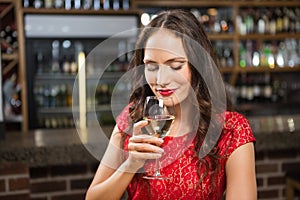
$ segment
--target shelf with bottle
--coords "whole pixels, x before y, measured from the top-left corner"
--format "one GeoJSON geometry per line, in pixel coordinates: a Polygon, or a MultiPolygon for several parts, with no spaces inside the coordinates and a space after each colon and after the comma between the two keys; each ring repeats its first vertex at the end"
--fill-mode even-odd
{"type": "Polygon", "coordinates": [[[89,38],[90,39],[66,38],[62,39],[58,38],[51,39],[51,38],[31,38],[27,40],[28,56],[36,59],[27,59],[27,66],[30,71],[33,78],[32,84],[31,105],[35,105],[35,112],[34,116],[41,121],[38,125],[34,125],[34,128],[56,127],[60,128],[55,121],[55,116],[66,117],[79,110],[78,105],[72,105],[73,97],[73,88],[80,72],[76,56],[78,52],[83,51],[87,52],[85,61],[86,85],[86,101],[87,115],[94,111],[97,113],[106,112],[111,110],[109,103],[115,83],[121,78],[127,68],[130,52],[126,53],[127,46],[130,43],[123,38],[118,38],[112,41],[108,46],[103,49],[95,49],[103,39],[99,39],[89,38]],[[28,51],[33,48],[35,51],[28,51]]]}
{"type": "Polygon", "coordinates": [[[290,37],[292,36],[297,37],[297,33],[300,33],[300,11],[299,4],[291,7],[283,3],[282,5],[277,7],[271,6],[266,7],[262,6],[256,7],[258,6],[248,6],[239,8],[239,13],[236,18],[237,30],[240,35],[243,36],[248,35],[245,37],[257,37],[261,36],[266,37],[275,36],[280,38],[287,35],[290,37]]]}
{"type": "Polygon", "coordinates": [[[255,33],[251,34],[241,35],[238,36],[239,40],[273,40],[271,39],[278,40],[282,40],[288,38],[293,38],[298,39],[300,38],[300,34],[298,33],[279,33],[274,35],[268,34],[260,34],[255,33]]]}
{"type": "Polygon", "coordinates": [[[18,35],[16,23],[16,19],[15,12],[16,14],[15,1],[13,0],[2,0],[0,7],[0,27],[1,63],[1,67],[2,69],[0,74],[3,85],[2,96],[3,94],[3,105],[0,106],[3,111],[4,117],[4,121],[7,125],[9,129],[19,129],[19,124],[21,124],[23,120],[22,113],[22,98],[21,100],[22,88],[20,82],[19,64],[18,43],[18,35]]]}
{"type": "Polygon", "coordinates": [[[179,5],[175,3],[170,4],[170,2],[160,1],[154,1],[152,5],[151,2],[145,2],[133,1],[134,7],[142,12],[141,17],[141,22],[144,26],[148,24],[160,11],[167,10],[171,8],[175,8],[188,10],[196,16],[196,17],[203,25],[210,38],[213,40],[225,39],[229,40],[234,38],[234,10],[232,6],[230,6],[226,3],[211,3],[213,2],[203,4],[199,1],[195,2],[189,1],[180,1],[179,5]]]}
{"type": "MultiPolygon", "coordinates": [[[[172,2],[167,0],[161,1],[150,1],[132,0],[132,7],[134,8],[141,9],[144,13],[145,24],[154,17],[158,11],[171,8],[189,9],[204,25],[209,36],[212,41],[219,40],[230,40],[233,42],[235,49],[239,46],[238,42],[245,40],[283,40],[287,38],[292,38],[299,39],[300,26],[299,11],[299,7],[300,5],[298,1],[226,1],[222,2],[208,1],[180,1],[172,2]]],[[[239,67],[239,50],[235,50],[233,53],[235,62],[233,70],[221,68],[221,72],[229,73],[233,71],[238,73],[241,69],[239,67]]]]}
{"type": "Polygon", "coordinates": [[[8,62],[5,66],[4,64],[3,70],[4,70],[2,75],[5,77],[13,68],[17,66],[18,62],[18,39],[17,35],[18,35],[15,21],[14,8],[14,2],[12,1],[5,1],[0,7],[0,18],[1,22],[0,31],[1,55],[1,59],[6,62],[8,62]]]}
{"type": "Polygon", "coordinates": [[[220,60],[220,72],[224,74],[225,73],[231,73],[234,69],[235,63],[234,59],[235,55],[234,48],[234,41],[235,35],[234,22],[235,10],[230,4],[221,2],[215,2],[189,1],[172,2],[168,1],[154,1],[152,2],[132,1],[133,7],[137,9],[142,10],[141,18],[141,22],[144,26],[148,24],[150,20],[154,18],[158,12],[172,8],[184,9],[189,11],[196,16],[196,17],[203,25],[207,33],[215,48],[216,55],[220,60]]]}
{"type": "Polygon", "coordinates": [[[275,72],[279,72],[300,71],[300,39],[289,38],[282,40],[244,40],[240,41],[239,45],[239,63],[240,71],[249,72],[258,72],[262,71],[275,72]]]}
{"type": "Polygon", "coordinates": [[[233,41],[229,40],[213,40],[212,43],[215,53],[216,54],[218,58],[220,63],[220,67],[219,70],[223,73],[228,73],[232,72],[235,64],[234,61],[234,45],[233,41]]]}
{"type": "Polygon", "coordinates": [[[23,0],[23,7],[25,12],[35,13],[35,11],[48,13],[49,12],[54,13],[58,13],[65,12],[77,14],[88,12],[91,14],[96,13],[107,13],[119,11],[120,13],[129,11],[131,6],[130,4],[130,0],[44,0],[46,1],[40,0],[23,0]]]}
{"type": "MultiPolygon", "coordinates": [[[[71,106],[74,103],[67,103],[70,95],[64,88],[70,88],[72,92],[80,73],[80,69],[78,56],[80,51],[85,53],[85,78],[86,91],[89,92],[89,86],[108,85],[114,84],[121,77],[127,66],[127,60],[123,61],[119,59],[112,61],[117,58],[129,48],[131,41],[135,36],[134,34],[120,35],[110,38],[113,35],[134,27],[138,28],[138,12],[130,10],[110,10],[77,9],[73,8],[69,10],[52,8],[43,8],[37,9],[30,7],[22,9],[24,16],[25,42],[26,58],[26,66],[28,85],[28,109],[32,111],[29,115],[29,121],[36,121],[40,118],[45,119],[52,116],[67,116],[72,115],[73,110],[79,109],[79,105],[71,106]],[[52,25],[57,28],[45,32],[37,29],[41,26],[46,30],[50,30],[52,25]],[[70,25],[68,31],[64,31],[66,23],[70,25]],[[32,25],[30,30],[26,28],[28,24],[32,25]],[[45,18],[49,21],[44,25],[45,18]],[[54,19],[60,19],[60,24],[54,19]],[[78,23],[82,24],[78,29],[78,23]],[[102,74],[103,70],[108,69],[102,74]]],[[[93,108],[97,113],[106,111],[110,109],[107,103],[100,103],[94,101],[98,99],[96,92],[91,97],[86,94],[86,109],[87,115],[93,108]]],[[[29,129],[39,128],[38,125],[29,122],[29,129]]],[[[45,120],[41,123],[40,127],[45,127],[45,120]]]]}
{"type": "Polygon", "coordinates": [[[50,115],[49,114],[44,116],[39,116],[37,122],[36,121],[36,125],[38,128],[55,129],[70,128],[74,128],[75,126],[74,120],[72,115],[60,115],[56,114],[50,115]]]}
{"type": "MultiPolygon", "coordinates": [[[[61,83],[60,85],[52,83],[50,84],[46,85],[36,85],[34,89],[35,104],[37,107],[37,112],[38,120],[43,119],[39,128],[46,127],[45,122],[45,118],[51,121],[50,119],[54,120],[55,116],[59,116],[59,118],[67,117],[72,116],[73,112],[79,112],[79,107],[73,104],[72,89],[72,85],[64,84],[61,83]]],[[[91,87],[87,86],[86,104],[87,110],[87,114],[96,112],[100,116],[104,112],[111,112],[110,101],[115,86],[115,82],[111,83],[102,83],[97,85],[96,91],[92,91],[94,86],[91,87]]],[[[60,126],[56,127],[60,129],[60,126]]]]}
{"type": "Polygon", "coordinates": [[[268,72],[264,73],[241,73],[238,78],[235,86],[231,91],[231,95],[236,109],[241,112],[248,115],[268,115],[294,113],[296,114],[300,112],[300,93],[299,95],[300,88],[300,84],[299,80],[295,77],[293,72],[289,73],[271,73],[268,72]]]}
{"type": "Polygon", "coordinates": [[[242,71],[250,73],[255,72],[288,72],[299,71],[300,61],[300,54],[299,50],[300,42],[300,4],[295,1],[284,2],[280,1],[270,2],[255,3],[251,2],[247,5],[241,2],[236,19],[236,23],[238,35],[239,45],[238,55],[239,59],[239,66],[238,71],[242,71]]]}

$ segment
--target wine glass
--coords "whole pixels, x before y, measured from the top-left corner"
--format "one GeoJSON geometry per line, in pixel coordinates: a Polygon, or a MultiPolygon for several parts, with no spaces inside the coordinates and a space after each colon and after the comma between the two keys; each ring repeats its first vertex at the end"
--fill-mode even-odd
{"type": "MultiPolygon", "coordinates": [[[[167,135],[169,134],[171,126],[172,125],[175,118],[174,113],[174,105],[173,101],[171,97],[162,98],[162,97],[151,96],[147,96],[144,105],[144,111],[143,115],[144,119],[148,121],[148,125],[145,128],[148,134],[156,137],[163,138],[167,135]]],[[[167,177],[163,176],[160,171],[160,164],[159,159],[156,159],[155,166],[156,164],[157,169],[153,175],[149,176],[145,176],[142,178],[151,179],[167,179],[167,177]]]]}

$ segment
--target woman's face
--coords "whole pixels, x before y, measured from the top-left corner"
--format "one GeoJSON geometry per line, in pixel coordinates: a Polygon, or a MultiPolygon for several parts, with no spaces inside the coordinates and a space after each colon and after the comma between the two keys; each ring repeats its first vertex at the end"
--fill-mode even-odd
{"type": "Polygon", "coordinates": [[[169,31],[159,30],[150,37],[146,43],[144,55],[145,71],[145,75],[147,82],[150,86],[155,95],[161,97],[172,97],[175,104],[181,103],[189,96],[191,79],[191,73],[186,53],[183,47],[181,39],[169,31]]]}

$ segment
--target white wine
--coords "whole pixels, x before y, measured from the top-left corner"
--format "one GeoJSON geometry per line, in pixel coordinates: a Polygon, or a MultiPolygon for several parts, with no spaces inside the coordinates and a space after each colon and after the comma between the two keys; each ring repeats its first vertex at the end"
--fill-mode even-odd
{"type": "Polygon", "coordinates": [[[175,118],[173,115],[155,115],[153,116],[148,116],[145,118],[148,122],[149,123],[147,127],[146,125],[146,128],[149,134],[161,138],[165,137],[169,132],[172,124],[175,118]]]}

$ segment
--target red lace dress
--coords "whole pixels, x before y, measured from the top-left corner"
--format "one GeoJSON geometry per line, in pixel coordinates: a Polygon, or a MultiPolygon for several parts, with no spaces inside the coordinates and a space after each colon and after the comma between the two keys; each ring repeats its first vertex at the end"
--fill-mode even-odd
{"type": "MultiPolygon", "coordinates": [[[[247,143],[255,141],[252,131],[248,122],[241,114],[234,112],[226,112],[225,117],[225,124],[219,140],[217,144],[219,148],[219,156],[217,162],[219,167],[216,173],[210,173],[210,170],[201,182],[198,174],[203,175],[206,171],[206,165],[201,162],[199,166],[199,159],[198,154],[194,152],[195,142],[194,138],[189,141],[188,134],[177,137],[168,136],[164,138],[164,142],[161,147],[164,148],[165,153],[160,160],[163,167],[161,173],[170,178],[165,180],[152,180],[142,179],[143,173],[137,173],[129,185],[127,190],[129,199],[138,200],[156,199],[167,200],[197,200],[201,199],[206,200],[220,200],[222,197],[226,187],[225,165],[228,158],[232,152],[240,146],[247,143]]],[[[128,109],[125,109],[117,118],[116,122],[119,129],[125,134],[128,127],[128,109]]],[[[154,162],[150,161],[145,164],[143,171],[146,170],[146,174],[152,173],[154,172],[147,172],[148,170],[153,171],[154,162]]],[[[127,151],[128,139],[131,137],[129,133],[126,137],[124,144],[124,150],[127,151]]],[[[207,156],[203,158],[210,164],[210,158],[207,156]]]]}

